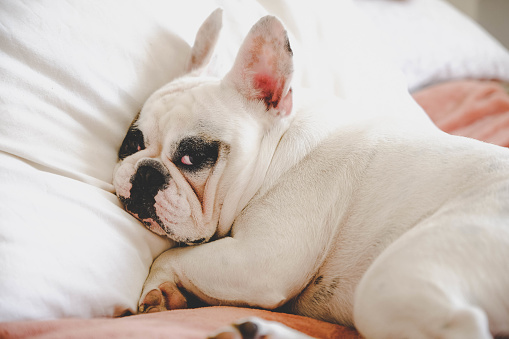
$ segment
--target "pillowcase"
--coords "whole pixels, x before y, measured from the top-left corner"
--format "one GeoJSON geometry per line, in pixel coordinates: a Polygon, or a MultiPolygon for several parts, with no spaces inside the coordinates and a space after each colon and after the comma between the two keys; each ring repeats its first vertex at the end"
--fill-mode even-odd
{"type": "Polygon", "coordinates": [[[116,339],[133,338],[201,339],[238,320],[256,316],[271,321],[276,321],[316,338],[327,338],[360,339],[360,335],[352,328],[296,315],[248,308],[217,306],[219,307],[205,307],[194,309],[182,309],[169,312],[162,312],[138,315],[114,319],[72,319],[41,321],[15,322],[0,325],[0,332],[9,334],[9,338],[67,338],[71,337],[75,339],[102,338],[116,339]]]}
{"type": "Polygon", "coordinates": [[[414,91],[425,86],[450,80],[463,79],[495,79],[509,82],[509,52],[496,40],[475,22],[461,13],[449,4],[442,0],[355,0],[355,4],[368,16],[384,37],[384,41],[393,52],[395,61],[405,73],[410,91],[414,91]]]}

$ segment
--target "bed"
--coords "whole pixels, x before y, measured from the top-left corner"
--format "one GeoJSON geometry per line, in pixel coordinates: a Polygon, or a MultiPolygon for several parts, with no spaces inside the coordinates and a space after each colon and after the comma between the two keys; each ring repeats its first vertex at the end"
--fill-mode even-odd
{"type": "Polygon", "coordinates": [[[441,0],[394,0],[314,1],[313,5],[281,0],[197,0],[182,2],[168,0],[126,1],[105,0],[100,2],[6,0],[0,6],[0,338],[130,337],[204,338],[207,333],[236,319],[252,315],[282,322],[318,338],[360,338],[355,329],[276,311],[220,306],[126,316],[125,309],[135,309],[143,284],[153,259],[170,246],[168,241],[150,232],[123,210],[115,195],[111,181],[118,150],[127,128],[149,94],[170,80],[183,74],[187,56],[200,23],[217,7],[224,8],[224,28],[218,51],[211,61],[218,73],[227,70],[243,37],[256,20],[267,13],[279,16],[288,28],[298,67],[294,81],[302,86],[317,88],[331,95],[348,96],[357,100],[383,100],[392,84],[403,84],[438,127],[449,133],[475,138],[507,147],[509,143],[509,52],[472,21],[441,0]],[[368,67],[385,67],[387,59],[391,62],[386,79],[370,79],[368,67]],[[367,68],[355,69],[355,59],[372,60],[367,68]],[[348,77],[366,80],[345,87],[348,77]],[[394,76],[394,69],[401,69],[400,76],[394,76]]]}

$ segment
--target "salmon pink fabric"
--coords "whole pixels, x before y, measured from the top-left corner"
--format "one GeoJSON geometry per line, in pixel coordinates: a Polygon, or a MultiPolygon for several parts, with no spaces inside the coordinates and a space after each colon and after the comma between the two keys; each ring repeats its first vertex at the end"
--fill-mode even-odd
{"type": "Polygon", "coordinates": [[[414,98],[421,106],[439,128],[451,134],[464,136],[477,139],[506,147],[509,147],[509,95],[506,88],[502,83],[494,81],[464,80],[447,82],[426,88],[415,93],[414,98]]]}
{"type": "Polygon", "coordinates": [[[27,321],[0,323],[0,338],[9,339],[36,338],[36,339],[81,338],[154,338],[177,339],[203,339],[216,330],[239,319],[252,316],[257,316],[272,321],[278,321],[316,338],[361,339],[360,335],[353,329],[320,321],[305,317],[294,315],[255,309],[231,307],[202,307],[204,308],[178,310],[130,316],[121,318],[67,319],[44,321],[27,321]]]}

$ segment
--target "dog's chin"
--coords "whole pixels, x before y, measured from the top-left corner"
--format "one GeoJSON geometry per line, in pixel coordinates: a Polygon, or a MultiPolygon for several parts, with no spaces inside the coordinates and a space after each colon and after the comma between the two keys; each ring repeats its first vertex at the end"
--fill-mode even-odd
{"type": "Polygon", "coordinates": [[[137,215],[133,215],[144,224],[146,228],[155,233],[161,236],[166,237],[178,243],[185,245],[197,245],[205,242],[209,240],[211,236],[206,237],[199,235],[192,235],[178,234],[182,232],[175,232],[173,228],[177,227],[182,230],[185,229],[193,229],[195,225],[190,222],[183,225],[178,225],[172,224],[171,227],[169,226],[162,225],[157,221],[151,218],[144,219],[140,219],[137,215]]]}

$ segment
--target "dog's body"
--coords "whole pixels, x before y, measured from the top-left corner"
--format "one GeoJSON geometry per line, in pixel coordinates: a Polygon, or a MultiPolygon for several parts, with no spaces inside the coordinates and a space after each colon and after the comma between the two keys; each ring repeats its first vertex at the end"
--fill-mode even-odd
{"type": "MultiPolygon", "coordinates": [[[[425,119],[389,119],[337,99],[316,100],[314,95],[293,106],[293,95],[308,96],[306,91],[291,90],[292,52],[282,25],[274,17],[266,17],[254,26],[242,46],[232,71],[221,81],[189,76],[176,80],[151,96],[123,144],[120,163],[115,172],[115,187],[127,210],[144,222],[147,227],[178,242],[193,244],[215,240],[198,246],[169,249],[154,262],[140,301],[140,310],[145,312],[187,306],[182,289],[210,304],[247,305],[273,309],[285,304],[292,312],[357,327],[367,338],[490,338],[491,334],[509,333],[509,150],[443,133],[425,119]]],[[[196,47],[190,71],[200,68],[209,59],[210,45],[196,47]]],[[[200,30],[215,36],[219,30],[220,12],[215,12],[200,30]]]]}

